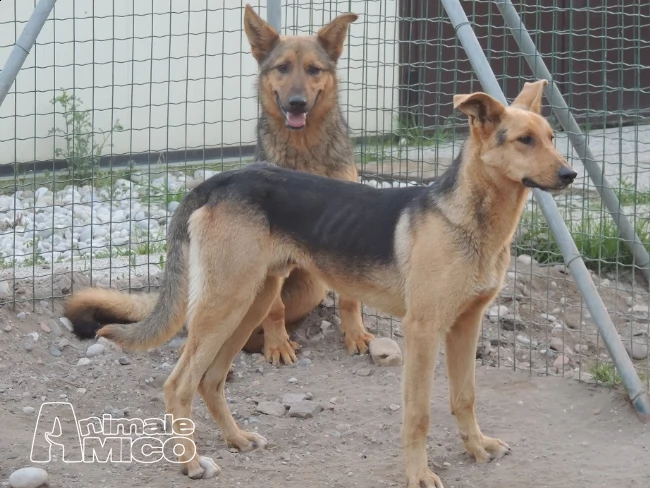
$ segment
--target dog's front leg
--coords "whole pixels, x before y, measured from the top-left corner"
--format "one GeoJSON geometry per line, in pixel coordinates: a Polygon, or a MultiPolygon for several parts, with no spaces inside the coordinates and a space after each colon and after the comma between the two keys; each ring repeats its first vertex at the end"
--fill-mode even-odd
{"type": "Polygon", "coordinates": [[[468,454],[474,457],[477,463],[485,463],[501,457],[510,452],[509,446],[499,439],[487,437],[482,434],[476,419],[474,407],[475,401],[475,358],[482,314],[486,303],[490,302],[491,296],[479,300],[464,311],[446,336],[446,355],[447,373],[449,381],[451,412],[456,416],[462,441],[468,454]]]}
{"type": "Polygon", "coordinates": [[[361,303],[357,300],[353,300],[339,294],[339,311],[341,322],[340,327],[343,334],[346,348],[348,354],[353,355],[357,353],[364,354],[368,351],[368,344],[376,337],[366,331],[362,318],[361,303]]]}
{"type": "Polygon", "coordinates": [[[435,322],[416,319],[411,316],[406,316],[403,323],[405,335],[405,358],[403,380],[403,394],[404,416],[402,430],[402,437],[406,468],[407,488],[443,488],[443,484],[438,476],[428,468],[426,442],[430,419],[430,400],[435,366],[441,337],[441,331],[435,322]]]}

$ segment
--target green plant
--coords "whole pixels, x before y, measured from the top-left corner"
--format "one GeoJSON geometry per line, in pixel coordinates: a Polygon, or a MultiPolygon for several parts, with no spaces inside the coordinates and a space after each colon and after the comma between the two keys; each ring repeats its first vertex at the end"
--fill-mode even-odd
{"type": "MultiPolygon", "coordinates": [[[[593,270],[608,270],[618,265],[631,266],[634,261],[630,249],[620,236],[616,225],[609,215],[595,216],[588,211],[581,220],[567,220],[566,224],[577,247],[583,258],[587,267],[593,270]]],[[[523,233],[517,240],[515,247],[516,254],[529,254],[539,262],[545,264],[559,263],[563,261],[563,256],[546,221],[539,213],[525,212],[522,217],[521,222],[523,233]]],[[[646,219],[637,219],[635,226],[636,232],[644,246],[650,250],[650,221],[646,219]]]]}
{"type": "Polygon", "coordinates": [[[418,121],[418,117],[414,114],[403,114],[398,116],[396,122],[397,128],[395,133],[399,140],[400,145],[423,147],[438,145],[448,141],[451,133],[449,118],[441,125],[437,125],[431,130],[425,129],[422,124],[418,121]]]}
{"type": "Polygon", "coordinates": [[[61,134],[65,142],[65,147],[55,149],[55,155],[65,159],[74,184],[82,185],[92,181],[93,176],[99,170],[99,164],[105,144],[113,131],[124,129],[117,120],[109,131],[98,130],[94,132],[90,110],[84,110],[80,108],[83,102],[74,95],[70,95],[64,90],[62,94],[52,100],[52,105],[61,105],[65,125],[64,129],[56,128],[50,129],[49,134],[61,134]]]}
{"type": "Polygon", "coordinates": [[[612,388],[622,383],[622,380],[614,364],[601,362],[593,365],[590,372],[595,381],[605,386],[612,388]]]}
{"type": "Polygon", "coordinates": [[[617,195],[621,206],[628,206],[650,204],[650,192],[646,190],[637,189],[634,183],[630,181],[626,178],[622,178],[620,182],[620,187],[617,192],[617,195]]]}

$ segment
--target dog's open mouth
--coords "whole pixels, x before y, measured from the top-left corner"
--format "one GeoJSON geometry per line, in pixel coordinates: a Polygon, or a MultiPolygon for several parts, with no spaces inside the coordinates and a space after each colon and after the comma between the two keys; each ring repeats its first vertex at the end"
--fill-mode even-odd
{"type": "Polygon", "coordinates": [[[298,130],[304,128],[306,124],[307,112],[303,112],[289,111],[283,107],[279,97],[276,93],[277,103],[279,108],[285,118],[285,125],[291,129],[298,130]]]}
{"type": "Polygon", "coordinates": [[[303,128],[306,124],[307,113],[293,113],[284,111],[285,121],[288,126],[294,129],[299,129],[303,128]]]}

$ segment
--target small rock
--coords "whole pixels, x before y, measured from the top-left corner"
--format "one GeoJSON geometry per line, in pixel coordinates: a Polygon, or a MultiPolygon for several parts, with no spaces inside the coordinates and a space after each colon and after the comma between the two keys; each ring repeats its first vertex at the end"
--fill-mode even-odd
{"type": "Polygon", "coordinates": [[[303,357],[297,363],[297,365],[301,367],[305,367],[311,365],[312,363],[312,362],[309,358],[303,357]]]}
{"type": "Polygon", "coordinates": [[[77,390],[77,394],[78,394],[82,395],[86,393],[86,388],[78,388],[77,390]]]}
{"type": "Polygon", "coordinates": [[[61,337],[63,334],[61,328],[57,322],[53,321],[51,321],[49,326],[48,326],[51,330],[53,335],[57,337],[61,337]]]}
{"type": "Polygon", "coordinates": [[[372,370],[369,368],[361,368],[356,371],[356,374],[360,376],[369,376],[372,374],[372,370]]]}
{"type": "Polygon", "coordinates": [[[68,329],[69,332],[73,332],[73,326],[70,320],[66,317],[62,317],[58,320],[68,329]]]}
{"type": "Polygon", "coordinates": [[[643,315],[650,313],[650,308],[648,305],[642,304],[635,304],[632,308],[632,312],[643,315]]]}
{"type": "Polygon", "coordinates": [[[556,370],[556,372],[563,370],[565,366],[566,366],[570,363],[570,359],[567,355],[563,354],[560,354],[555,360],[553,364],[553,366],[556,370]]]}
{"type": "Polygon", "coordinates": [[[391,411],[396,411],[400,409],[401,407],[400,405],[396,404],[391,404],[390,403],[389,408],[391,411]]]}
{"type": "Polygon", "coordinates": [[[9,324],[8,324],[3,327],[3,331],[7,333],[11,332],[12,328],[13,327],[9,324]]]}
{"type": "Polygon", "coordinates": [[[37,342],[39,339],[39,334],[36,332],[32,332],[28,334],[27,335],[32,338],[34,342],[37,342]]]}
{"type": "Polygon", "coordinates": [[[77,363],[77,366],[85,366],[91,363],[89,358],[80,358],[77,363]]]}
{"type": "Polygon", "coordinates": [[[11,293],[11,289],[8,282],[6,281],[0,281],[0,298],[10,297],[11,293]]]}
{"type": "Polygon", "coordinates": [[[94,344],[90,346],[89,346],[86,352],[86,356],[90,358],[98,356],[104,353],[105,348],[103,345],[99,344],[94,344]]]}
{"type": "Polygon", "coordinates": [[[122,365],[129,365],[130,363],[129,359],[125,357],[120,357],[118,360],[119,364],[122,365]]]}
{"type": "Polygon", "coordinates": [[[529,266],[533,264],[537,264],[537,263],[534,258],[533,259],[531,255],[522,254],[517,257],[517,261],[522,264],[525,265],[529,266]]]}
{"type": "Polygon", "coordinates": [[[109,415],[113,418],[117,419],[121,419],[125,418],[125,411],[122,409],[114,408],[109,406],[105,408],[104,412],[109,415]]]}
{"type": "Polygon", "coordinates": [[[65,347],[69,346],[70,343],[69,342],[67,339],[63,339],[58,342],[58,348],[61,349],[65,348],[65,347]]]}
{"type": "Polygon", "coordinates": [[[22,409],[24,413],[29,415],[34,413],[35,411],[35,409],[34,408],[30,406],[27,406],[22,409]]]}
{"type": "Polygon", "coordinates": [[[323,319],[320,326],[323,333],[327,332],[331,332],[332,323],[328,321],[324,320],[323,319]]]}
{"type": "Polygon", "coordinates": [[[11,488],[38,488],[44,485],[47,485],[48,479],[48,475],[46,471],[40,468],[32,467],[25,467],[17,470],[10,475],[8,481],[11,488]]]}
{"type": "Polygon", "coordinates": [[[517,342],[522,345],[529,347],[534,347],[535,345],[534,341],[523,335],[517,335],[516,338],[517,342]]]}
{"type": "Polygon", "coordinates": [[[397,337],[404,337],[404,335],[403,331],[399,329],[395,329],[394,331],[394,335],[397,337]]]}
{"type": "Polygon", "coordinates": [[[20,311],[16,316],[19,320],[24,320],[26,316],[25,312],[20,311]]]}
{"type": "Polygon", "coordinates": [[[312,418],[323,410],[323,407],[319,403],[308,400],[303,400],[292,405],[289,410],[289,417],[294,417],[304,419],[312,418]]]}
{"type": "Polygon", "coordinates": [[[584,354],[588,352],[589,348],[589,346],[585,344],[576,344],[574,348],[574,349],[577,353],[581,353],[584,354]]]}
{"type": "Polygon", "coordinates": [[[478,344],[477,346],[476,355],[476,359],[485,359],[489,356],[490,356],[492,352],[492,348],[491,348],[489,343],[485,343],[487,344],[478,344]]]}
{"type": "Polygon", "coordinates": [[[33,349],[33,345],[30,343],[24,343],[23,345],[24,349],[28,352],[31,352],[33,349]]]}
{"type": "Polygon", "coordinates": [[[495,324],[498,323],[499,319],[504,316],[510,313],[510,311],[507,306],[501,305],[491,307],[488,311],[487,315],[491,322],[495,324]]]}
{"type": "Polygon", "coordinates": [[[557,320],[558,319],[554,316],[550,314],[545,313],[541,313],[540,316],[545,319],[551,322],[556,322],[557,320]]]}
{"type": "Polygon", "coordinates": [[[298,378],[293,377],[288,380],[288,382],[291,384],[296,384],[298,380],[296,379],[298,378]]]}
{"type": "Polygon", "coordinates": [[[637,341],[633,339],[631,345],[629,341],[625,341],[624,344],[626,350],[631,358],[635,360],[642,360],[648,358],[648,346],[645,344],[637,341]]]}
{"type": "Polygon", "coordinates": [[[550,346],[549,344],[550,349],[557,351],[562,351],[564,347],[564,343],[562,339],[558,337],[553,337],[550,342],[550,346]]]}
{"type": "Polygon", "coordinates": [[[521,330],[526,328],[525,323],[521,320],[519,316],[509,313],[501,317],[501,323],[503,329],[508,331],[521,330]]]}
{"type": "Polygon", "coordinates": [[[276,402],[272,402],[264,401],[257,404],[256,411],[266,415],[277,417],[283,417],[286,412],[285,406],[276,402]]]}
{"type": "Polygon", "coordinates": [[[299,402],[303,401],[307,399],[305,394],[301,393],[286,393],[282,398],[282,405],[287,408],[289,408],[293,405],[299,402]]]}
{"type": "Polygon", "coordinates": [[[369,345],[369,352],[374,363],[379,366],[399,366],[402,362],[402,354],[399,345],[392,339],[385,337],[380,337],[371,341],[369,345]]]}
{"type": "Polygon", "coordinates": [[[54,357],[60,357],[62,353],[61,352],[57,347],[53,346],[52,345],[49,349],[50,354],[54,357]]]}
{"type": "Polygon", "coordinates": [[[40,325],[41,329],[42,330],[47,333],[51,333],[51,329],[46,323],[42,322],[40,325]]]}

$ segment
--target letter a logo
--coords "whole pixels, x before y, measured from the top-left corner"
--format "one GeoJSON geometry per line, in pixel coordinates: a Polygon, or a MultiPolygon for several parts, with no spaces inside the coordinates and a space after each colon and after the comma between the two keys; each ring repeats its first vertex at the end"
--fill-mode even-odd
{"type": "Polygon", "coordinates": [[[59,459],[67,463],[83,462],[83,453],[82,440],[73,406],[68,402],[45,402],[40,407],[34,434],[30,456],[31,461],[37,463],[51,462],[53,448],[60,453],[59,459]]]}

